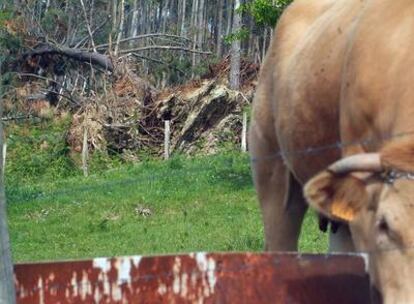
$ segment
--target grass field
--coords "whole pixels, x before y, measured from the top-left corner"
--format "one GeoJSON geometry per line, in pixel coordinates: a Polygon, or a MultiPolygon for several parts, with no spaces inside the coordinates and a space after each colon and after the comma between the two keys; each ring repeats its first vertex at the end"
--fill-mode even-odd
{"type": "MultiPolygon", "coordinates": [[[[142,254],[146,255],[198,251],[260,251],[263,247],[263,230],[255,192],[252,184],[248,159],[247,155],[235,154],[187,159],[183,157],[177,157],[169,161],[149,161],[136,165],[127,165],[85,178],[76,176],[66,178],[44,179],[22,184],[14,182],[7,188],[9,221],[14,261],[31,261],[82,258],[105,256],[142,254]]],[[[318,231],[315,215],[311,213],[306,218],[300,244],[301,250],[307,252],[320,252],[326,250],[326,236],[318,231]]]]}

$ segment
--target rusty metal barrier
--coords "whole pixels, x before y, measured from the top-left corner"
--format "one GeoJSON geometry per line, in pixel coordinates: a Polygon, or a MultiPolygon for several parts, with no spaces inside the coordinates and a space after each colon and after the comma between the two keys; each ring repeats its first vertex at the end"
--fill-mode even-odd
{"type": "Polygon", "coordinates": [[[25,264],[15,264],[15,280],[18,303],[27,304],[38,303],[42,304],[57,303],[246,303],[311,303],[322,304],[369,303],[369,282],[366,270],[367,264],[363,255],[326,255],[264,254],[218,254],[196,253],[187,255],[146,257],[137,256],[114,258],[96,258],[91,260],[25,264]]]}

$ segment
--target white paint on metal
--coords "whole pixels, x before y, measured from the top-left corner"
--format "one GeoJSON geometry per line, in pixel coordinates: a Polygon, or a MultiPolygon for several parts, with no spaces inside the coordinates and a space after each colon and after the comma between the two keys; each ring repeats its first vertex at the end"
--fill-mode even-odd
{"type": "Polygon", "coordinates": [[[139,268],[139,265],[142,259],[142,256],[134,256],[132,257],[131,258],[131,259],[133,263],[136,268],[139,268]]]}
{"type": "Polygon", "coordinates": [[[212,258],[210,257],[208,260],[208,273],[207,271],[208,280],[210,288],[210,292],[213,293],[214,293],[215,286],[217,282],[217,279],[215,271],[216,269],[216,261],[212,258]]]}
{"type": "Polygon", "coordinates": [[[103,289],[104,295],[109,295],[110,293],[110,286],[108,278],[106,273],[104,273],[103,276],[103,289]]]}
{"type": "Polygon", "coordinates": [[[200,252],[196,253],[196,261],[199,269],[203,272],[207,271],[208,263],[207,258],[207,254],[204,252],[200,252]]]}
{"type": "Polygon", "coordinates": [[[78,290],[77,277],[77,273],[75,272],[73,272],[71,280],[71,284],[73,288],[73,293],[74,297],[77,297],[78,295],[78,290]]]}
{"type": "Polygon", "coordinates": [[[180,273],[181,267],[181,259],[178,257],[176,257],[175,260],[173,267],[173,274],[174,278],[173,283],[173,291],[175,294],[179,294],[180,293],[181,281],[180,273]]]}
{"type": "Polygon", "coordinates": [[[364,259],[365,267],[365,272],[367,272],[368,274],[369,270],[369,254],[367,253],[360,253],[359,255],[364,259]]]}
{"type": "Polygon", "coordinates": [[[102,296],[100,292],[99,288],[95,288],[94,293],[94,297],[95,303],[100,303],[100,302],[102,298],[102,296]]]}
{"type": "Polygon", "coordinates": [[[44,296],[43,281],[42,277],[39,277],[38,283],[39,293],[39,304],[43,304],[45,303],[44,300],[44,296]]]}
{"type": "Polygon", "coordinates": [[[111,264],[110,259],[106,258],[97,258],[93,259],[93,267],[96,268],[100,269],[101,271],[105,273],[109,271],[111,267],[111,264]]]}
{"type": "Polygon", "coordinates": [[[194,272],[192,272],[191,277],[191,282],[193,289],[196,285],[197,281],[197,274],[194,272]]]}
{"type": "Polygon", "coordinates": [[[163,283],[159,283],[158,289],[158,293],[162,296],[166,294],[168,290],[167,291],[167,286],[163,283]]]}
{"type": "Polygon", "coordinates": [[[208,258],[206,252],[200,252],[195,254],[195,258],[199,269],[201,273],[203,290],[202,289],[202,294],[207,297],[214,293],[217,280],[215,272],[216,266],[216,261],[212,258],[208,258]]]}
{"type": "Polygon", "coordinates": [[[120,258],[118,262],[118,278],[119,284],[128,283],[126,282],[131,282],[131,275],[130,277],[131,269],[131,260],[128,258],[120,258]]]}
{"type": "Polygon", "coordinates": [[[189,277],[187,273],[183,273],[181,277],[181,297],[186,298],[187,298],[188,292],[188,285],[187,287],[189,277]]]}
{"type": "Polygon", "coordinates": [[[92,295],[92,287],[89,280],[88,275],[86,271],[83,271],[82,276],[82,277],[79,288],[80,291],[79,292],[82,300],[85,301],[88,295],[92,295]]]}
{"type": "Polygon", "coordinates": [[[121,301],[122,299],[122,291],[120,285],[116,283],[112,283],[111,290],[112,288],[112,300],[117,301],[121,301]]]}

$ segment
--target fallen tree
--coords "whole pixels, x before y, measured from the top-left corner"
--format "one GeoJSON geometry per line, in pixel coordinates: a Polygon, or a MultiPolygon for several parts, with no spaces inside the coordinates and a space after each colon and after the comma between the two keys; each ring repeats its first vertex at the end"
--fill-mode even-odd
{"type": "MultiPolygon", "coordinates": [[[[239,144],[241,140],[242,118],[243,109],[250,103],[254,92],[258,68],[253,78],[251,63],[244,62],[242,91],[235,91],[228,88],[228,82],[225,73],[216,73],[216,78],[208,75],[201,80],[193,81],[181,86],[158,91],[131,72],[126,73],[123,78],[118,80],[114,87],[112,96],[107,95],[106,100],[93,103],[89,103],[88,107],[80,109],[75,115],[68,139],[69,144],[76,152],[80,152],[82,145],[82,136],[84,128],[88,128],[90,149],[104,150],[110,153],[125,153],[129,154],[133,151],[146,149],[155,155],[162,155],[164,139],[164,121],[168,119],[171,123],[171,152],[190,153],[215,153],[224,142],[239,144]]],[[[219,67],[211,67],[211,69],[222,69],[228,65],[221,63],[219,67]]]]}

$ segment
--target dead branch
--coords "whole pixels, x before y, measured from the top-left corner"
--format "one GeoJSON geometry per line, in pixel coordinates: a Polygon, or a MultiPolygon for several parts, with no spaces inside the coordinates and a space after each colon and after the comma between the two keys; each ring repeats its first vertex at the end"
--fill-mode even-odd
{"type": "Polygon", "coordinates": [[[22,120],[31,119],[35,117],[35,116],[28,114],[26,115],[10,116],[8,116],[1,118],[1,121],[13,121],[22,120]]]}
{"type": "Polygon", "coordinates": [[[85,6],[83,0],[80,0],[85,21],[89,36],[90,41],[92,45],[93,50],[95,53],[97,52],[93,38],[93,36],[90,25],[89,23],[87,14],[85,6]]]}
{"type": "MultiPolygon", "coordinates": [[[[125,38],[120,40],[120,43],[129,42],[129,41],[145,39],[145,38],[162,37],[172,38],[181,39],[189,42],[193,42],[189,38],[181,36],[168,34],[158,33],[150,33],[152,34],[148,34],[131,37],[125,38]]],[[[109,45],[109,43],[105,43],[97,46],[95,47],[99,50],[106,49],[109,45]]]]}
{"type": "Polygon", "coordinates": [[[200,54],[211,55],[212,53],[208,51],[204,51],[193,49],[176,46],[169,46],[151,45],[153,46],[148,46],[137,48],[136,48],[125,50],[120,51],[120,53],[129,53],[145,51],[150,50],[155,50],[153,49],[160,50],[181,51],[187,52],[200,54]]]}
{"type": "Polygon", "coordinates": [[[49,45],[44,45],[39,48],[32,51],[26,53],[22,56],[24,59],[30,56],[40,56],[48,54],[54,55],[55,54],[65,56],[71,59],[86,63],[90,63],[91,65],[95,65],[99,66],[108,71],[113,72],[114,68],[113,64],[110,57],[99,53],[91,52],[79,49],[67,48],[59,48],[49,45]]]}
{"type": "MultiPolygon", "coordinates": [[[[92,37],[94,36],[96,32],[100,31],[105,25],[108,22],[109,18],[108,16],[101,24],[92,31],[92,37]]],[[[78,42],[76,44],[73,48],[78,49],[76,48],[80,48],[80,46],[91,36],[88,34],[85,36],[78,42]]],[[[94,47],[98,48],[97,46],[94,47]]]]}
{"type": "Polygon", "coordinates": [[[68,100],[74,104],[78,106],[81,104],[70,96],[57,92],[53,90],[46,89],[42,89],[46,92],[52,93],[58,95],[56,96],[60,96],[68,100]]]}

